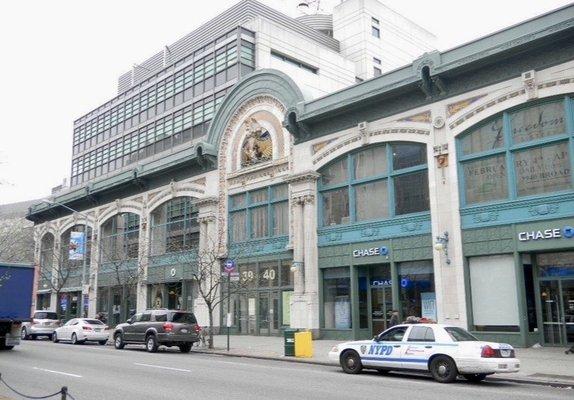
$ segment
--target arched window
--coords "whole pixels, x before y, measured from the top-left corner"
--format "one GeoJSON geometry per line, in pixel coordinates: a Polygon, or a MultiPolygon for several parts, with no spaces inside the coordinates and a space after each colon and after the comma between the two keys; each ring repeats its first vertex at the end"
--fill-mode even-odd
{"type": "Polygon", "coordinates": [[[196,208],[192,203],[192,197],[179,197],[168,201],[157,207],[151,214],[151,255],[159,255],[171,252],[186,251],[197,249],[199,242],[199,225],[197,219],[197,212],[196,208]]]}
{"type": "Polygon", "coordinates": [[[64,232],[61,237],[61,262],[59,262],[60,266],[71,268],[78,268],[82,267],[85,258],[87,267],[90,265],[91,249],[92,229],[84,225],[75,225],[64,232]]]}
{"type": "Polygon", "coordinates": [[[54,254],[54,237],[52,233],[47,233],[41,238],[40,249],[40,264],[43,276],[46,275],[51,275],[52,268],[53,264],[54,254]]]}
{"type": "Polygon", "coordinates": [[[322,202],[322,225],[327,226],[391,218],[395,216],[429,211],[429,196],[426,145],[416,143],[398,142],[380,145],[375,145],[344,155],[320,170],[321,176],[319,186],[322,202]]]}
{"type": "Polygon", "coordinates": [[[139,243],[140,218],[138,214],[126,212],[115,215],[109,219],[102,225],[101,232],[101,257],[102,263],[133,259],[138,257],[139,243]]]}
{"type": "Polygon", "coordinates": [[[572,152],[574,148],[574,122],[572,118],[572,100],[568,98],[540,102],[536,104],[504,112],[469,130],[458,138],[457,142],[461,184],[461,203],[467,205],[508,200],[531,196],[562,192],[573,189],[572,167],[573,168],[572,152]]]}

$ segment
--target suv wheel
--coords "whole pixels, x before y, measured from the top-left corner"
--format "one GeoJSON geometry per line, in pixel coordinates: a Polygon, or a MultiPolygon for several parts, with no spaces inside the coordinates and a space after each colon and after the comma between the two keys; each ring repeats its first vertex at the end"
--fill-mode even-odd
{"type": "Polygon", "coordinates": [[[115,348],[120,350],[124,348],[125,346],[125,344],[123,340],[123,335],[120,333],[116,333],[114,337],[114,346],[115,348]]]}
{"type": "Polygon", "coordinates": [[[158,345],[156,337],[152,334],[146,338],[146,350],[151,353],[153,353],[157,351],[158,347],[158,345]]]}
{"type": "Polygon", "coordinates": [[[21,333],[21,340],[28,340],[29,338],[29,336],[27,332],[27,330],[24,326],[24,328],[22,328],[21,333]]]}
{"type": "Polygon", "coordinates": [[[58,343],[59,341],[58,337],[57,339],[57,334],[55,331],[52,336],[52,340],[54,343],[58,343]]]}
{"type": "Polygon", "coordinates": [[[183,344],[179,346],[180,351],[183,353],[189,353],[191,349],[192,345],[193,344],[183,344]]]}

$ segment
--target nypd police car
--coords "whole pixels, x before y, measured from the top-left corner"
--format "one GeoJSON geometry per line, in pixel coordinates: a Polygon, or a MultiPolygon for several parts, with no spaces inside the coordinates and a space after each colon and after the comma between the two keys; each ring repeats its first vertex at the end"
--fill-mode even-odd
{"type": "Polygon", "coordinates": [[[520,361],[516,358],[514,348],[507,344],[480,341],[463,328],[440,324],[406,324],[395,326],[383,332],[371,340],[349,342],[337,345],[329,353],[329,359],[340,364],[344,372],[351,374],[359,373],[363,369],[375,369],[382,373],[402,370],[429,371],[435,380],[442,383],[453,382],[459,374],[468,380],[476,382],[481,381],[488,375],[496,373],[510,373],[519,371],[520,361]]]}

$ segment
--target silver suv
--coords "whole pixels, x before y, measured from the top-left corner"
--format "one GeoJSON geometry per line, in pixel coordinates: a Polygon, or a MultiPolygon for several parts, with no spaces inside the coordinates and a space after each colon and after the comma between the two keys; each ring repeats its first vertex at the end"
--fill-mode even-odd
{"type": "Polygon", "coordinates": [[[168,347],[177,346],[184,353],[188,353],[194,343],[199,341],[199,334],[200,328],[193,313],[179,310],[155,309],[153,310],[147,310],[132,317],[125,323],[117,325],[114,332],[114,344],[116,349],[123,349],[126,344],[145,344],[146,348],[148,352],[155,352],[161,344],[168,347]]]}
{"type": "Polygon", "coordinates": [[[32,321],[23,323],[21,334],[21,340],[34,339],[40,336],[46,336],[51,339],[54,332],[61,324],[56,312],[46,311],[35,311],[33,315],[32,321]]]}

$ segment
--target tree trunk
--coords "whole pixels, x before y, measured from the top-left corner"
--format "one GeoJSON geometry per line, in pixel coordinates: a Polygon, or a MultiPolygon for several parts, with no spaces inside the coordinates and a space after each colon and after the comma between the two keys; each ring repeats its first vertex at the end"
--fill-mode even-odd
{"type": "Polygon", "coordinates": [[[208,348],[210,349],[214,349],[214,344],[213,323],[213,307],[210,305],[208,305],[209,328],[208,343],[208,348]]]}

